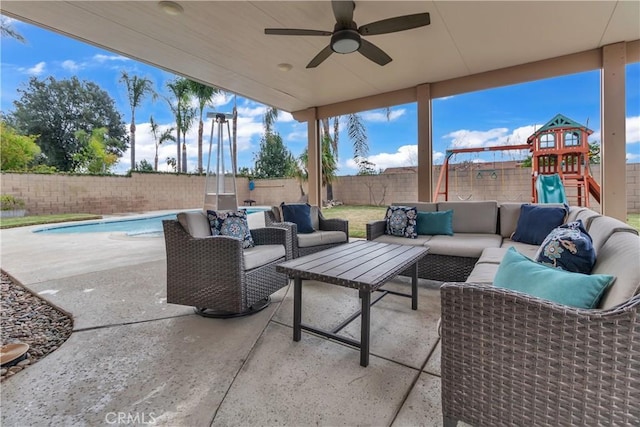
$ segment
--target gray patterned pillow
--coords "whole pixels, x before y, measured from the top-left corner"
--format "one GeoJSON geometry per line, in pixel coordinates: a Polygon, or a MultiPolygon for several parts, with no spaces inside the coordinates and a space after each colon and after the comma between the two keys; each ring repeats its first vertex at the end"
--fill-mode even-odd
{"type": "Polygon", "coordinates": [[[245,211],[216,211],[208,210],[207,215],[213,236],[221,235],[236,238],[242,241],[242,245],[244,249],[256,246],[255,245],[250,232],[245,211]]]}
{"type": "Polygon", "coordinates": [[[401,206],[389,206],[385,215],[386,223],[386,227],[385,234],[410,238],[417,238],[417,211],[415,207],[401,206]]]}

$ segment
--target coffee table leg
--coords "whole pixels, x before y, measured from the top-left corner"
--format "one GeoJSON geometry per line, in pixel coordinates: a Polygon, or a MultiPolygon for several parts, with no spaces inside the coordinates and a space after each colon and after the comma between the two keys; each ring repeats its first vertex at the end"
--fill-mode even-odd
{"type": "Polygon", "coordinates": [[[293,330],[293,340],[297,342],[301,340],[301,299],[302,279],[299,277],[294,277],[294,307],[293,330]]]}
{"type": "Polygon", "coordinates": [[[369,363],[369,349],[370,327],[370,301],[371,293],[368,291],[360,291],[360,295],[362,307],[361,314],[361,357],[360,366],[367,367],[369,363]]]}
{"type": "Polygon", "coordinates": [[[417,310],[418,306],[418,293],[417,289],[418,277],[418,266],[417,262],[413,264],[412,271],[412,310],[417,310]]]}

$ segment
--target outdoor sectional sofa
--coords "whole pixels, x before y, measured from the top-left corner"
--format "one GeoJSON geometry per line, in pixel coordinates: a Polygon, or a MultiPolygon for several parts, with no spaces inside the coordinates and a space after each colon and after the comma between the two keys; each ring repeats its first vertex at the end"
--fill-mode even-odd
{"type": "MultiPolygon", "coordinates": [[[[564,222],[581,220],[592,239],[597,258],[591,274],[609,274],[616,278],[596,307],[591,309],[577,308],[492,285],[500,264],[510,247],[532,259],[539,247],[512,241],[510,237],[517,227],[521,203],[498,204],[492,201],[464,202],[414,203],[396,203],[426,211],[453,210],[453,236],[420,236],[416,239],[384,235],[384,220],[367,225],[367,238],[371,240],[430,246],[430,251],[419,266],[419,277],[444,281],[441,287],[441,361],[442,405],[444,425],[456,425],[458,420],[475,425],[640,425],[640,282],[640,237],[635,229],[620,221],[581,207],[571,207],[564,222]]],[[[513,281],[526,281],[525,276],[513,281]]]]}

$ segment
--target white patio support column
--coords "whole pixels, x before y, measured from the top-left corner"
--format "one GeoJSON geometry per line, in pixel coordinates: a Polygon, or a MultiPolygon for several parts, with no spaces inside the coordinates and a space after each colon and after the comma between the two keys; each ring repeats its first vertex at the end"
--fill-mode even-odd
{"type": "Polygon", "coordinates": [[[626,222],[627,212],[626,173],[626,111],[625,80],[626,52],[626,43],[622,42],[602,47],[601,95],[601,202],[602,214],[613,217],[626,222]]]}
{"type": "Polygon", "coordinates": [[[432,134],[432,113],[431,90],[430,84],[423,84],[416,87],[417,107],[418,139],[418,147],[417,151],[418,163],[418,201],[428,202],[432,201],[433,189],[432,181],[433,173],[433,160],[432,155],[433,151],[432,134]]]}
{"type": "Polygon", "coordinates": [[[313,206],[322,207],[322,176],[320,140],[318,120],[317,117],[317,108],[310,108],[311,116],[307,118],[308,136],[308,203],[313,206]]]}

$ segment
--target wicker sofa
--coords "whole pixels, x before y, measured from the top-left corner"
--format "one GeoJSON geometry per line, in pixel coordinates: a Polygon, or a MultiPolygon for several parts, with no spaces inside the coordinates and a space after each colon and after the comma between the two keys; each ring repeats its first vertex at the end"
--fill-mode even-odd
{"type": "Polygon", "coordinates": [[[336,218],[326,219],[317,206],[310,206],[311,222],[315,232],[306,234],[298,233],[296,223],[288,222],[283,221],[281,211],[279,207],[273,206],[271,210],[265,211],[265,224],[269,227],[282,227],[288,230],[292,238],[290,244],[292,248],[294,258],[314,253],[326,249],[349,242],[348,221],[336,218]]]}
{"type": "MultiPolygon", "coordinates": [[[[443,202],[439,203],[397,203],[427,210],[454,209],[454,236],[442,236],[433,243],[433,236],[423,236],[421,243],[433,248],[419,267],[420,277],[446,281],[441,288],[441,357],[442,407],[445,426],[456,425],[459,420],[474,425],[640,425],[640,238],[636,230],[622,222],[585,208],[571,207],[566,222],[581,219],[592,238],[597,260],[592,273],[611,274],[617,278],[595,309],[580,309],[570,307],[491,285],[503,257],[510,246],[532,258],[539,247],[512,241],[510,237],[518,221],[521,203],[469,202],[443,202]],[[495,234],[477,232],[491,230],[480,226],[488,216],[495,220],[495,234]],[[497,243],[480,250],[476,247],[483,234],[497,243]],[[445,267],[427,265],[442,262],[445,267]]],[[[414,239],[381,235],[379,221],[367,227],[368,239],[418,245],[414,239]]]]}

